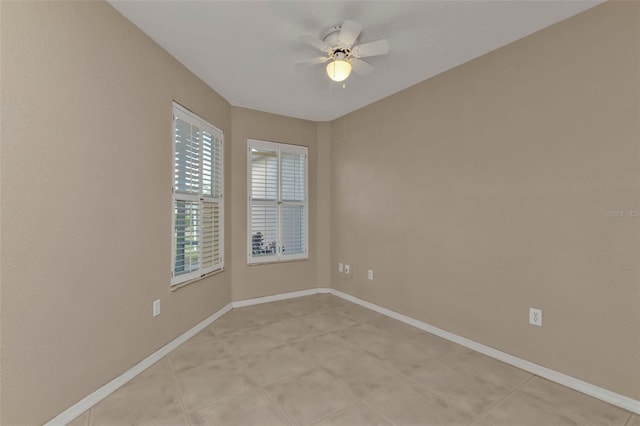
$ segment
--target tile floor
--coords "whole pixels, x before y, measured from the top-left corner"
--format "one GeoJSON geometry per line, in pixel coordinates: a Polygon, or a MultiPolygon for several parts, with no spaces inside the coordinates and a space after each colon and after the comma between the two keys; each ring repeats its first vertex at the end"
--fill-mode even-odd
{"type": "Polygon", "coordinates": [[[132,425],[260,425],[338,425],[347,426],[370,425],[507,425],[511,426],[596,425],[640,426],[640,417],[623,410],[459,346],[331,295],[322,294],[233,310],[74,421],[73,426],[132,425]]]}

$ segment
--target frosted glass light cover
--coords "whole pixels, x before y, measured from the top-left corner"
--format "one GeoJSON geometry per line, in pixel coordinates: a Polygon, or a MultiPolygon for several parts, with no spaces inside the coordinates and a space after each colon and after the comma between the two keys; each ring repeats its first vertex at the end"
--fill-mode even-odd
{"type": "Polygon", "coordinates": [[[334,60],[327,65],[326,70],[327,74],[333,81],[340,82],[345,80],[350,75],[351,71],[351,64],[344,60],[334,60]]]}

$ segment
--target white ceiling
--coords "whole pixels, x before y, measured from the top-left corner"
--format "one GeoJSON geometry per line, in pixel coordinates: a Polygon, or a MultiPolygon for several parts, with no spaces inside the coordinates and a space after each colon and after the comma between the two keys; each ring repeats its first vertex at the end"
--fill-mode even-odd
{"type": "Polygon", "coordinates": [[[109,0],[113,6],[233,105],[295,117],[319,121],[332,120],[548,26],[599,4],[601,0],[545,0],[399,1],[356,2],[352,1],[171,1],[109,0]],[[351,74],[344,89],[340,83],[330,82],[322,65],[302,67],[295,64],[296,60],[320,56],[319,52],[301,43],[297,37],[308,34],[318,36],[326,28],[346,20],[355,20],[363,26],[359,43],[387,38],[391,46],[390,55],[366,58],[377,69],[367,77],[351,74]]]}

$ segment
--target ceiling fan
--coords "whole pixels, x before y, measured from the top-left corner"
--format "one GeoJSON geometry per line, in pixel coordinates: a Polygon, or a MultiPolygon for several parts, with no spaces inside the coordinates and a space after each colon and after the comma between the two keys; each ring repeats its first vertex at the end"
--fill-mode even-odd
{"type": "Polygon", "coordinates": [[[340,24],[335,25],[325,30],[319,38],[308,35],[301,36],[300,41],[325,53],[325,56],[302,60],[296,63],[303,65],[316,65],[331,61],[326,68],[327,75],[334,81],[340,82],[345,80],[350,74],[352,70],[356,73],[363,75],[369,74],[374,70],[374,66],[362,60],[362,58],[387,54],[390,49],[389,41],[384,39],[357,45],[355,44],[362,29],[361,25],[354,21],[347,20],[340,24]]]}

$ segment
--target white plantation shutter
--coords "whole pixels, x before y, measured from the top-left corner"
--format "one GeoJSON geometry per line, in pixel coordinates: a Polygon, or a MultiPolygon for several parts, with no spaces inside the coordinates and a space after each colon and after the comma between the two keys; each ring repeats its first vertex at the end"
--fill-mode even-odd
{"type": "Polygon", "coordinates": [[[251,189],[252,199],[256,201],[270,201],[277,202],[278,198],[278,164],[277,151],[273,150],[263,150],[253,149],[251,153],[252,177],[252,187],[251,189]]]}
{"type": "Polygon", "coordinates": [[[209,268],[219,263],[221,258],[221,252],[220,245],[221,241],[220,236],[221,232],[220,227],[220,209],[218,203],[203,202],[202,223],[202,264],[203,268],[209,268]]]}
{"type": "Polygon", "coordinates": [[[248,140],[248,180],[249,184],[248,233],[248,263],[255,263],[307,258],[307,147],[252,140],[248,140]]]}
{"type": "Polygon", "coordinates": [[[213,146],[215,143],[215,138],[209,133],[203,130],[202,135],[202,194],[211,196],[213,193],[214,180],[213,179],[213,166],[212,162],[213,150],[213,146]]]}
{"type": "Polygon", "coordinates": [[[278,154],[276,150],[268,149],[254,149],[250,150],[251,166],[251,186],[250,231],[251,238],[250,247],[252,257],[275,258],[278,254],[278,241],[279,237],[278,222],[278,154]]]}
{"type": "Polygon", "coordinates": [[[222,145],[221,134],[212,134],[205,131],[203,134],[203,193],[214,198],[220,198],[222,191],[222,145]]]}
{"type": "Polygon", "coordinates": [[[305,185],[306,173],[306,154],[293,154],[282,151],[281,158],[282,201],[294,201],[303,202],[306,197],[305,185]]]}
{"type": "Polygon", "coordinates": [[[251,253],[253,257],[276,257],[278,254],[278,241],[279,237],[278,228],[278,208],[277,204],[271,205],[257,205],[253,204],[251,208],[251,253]]]}
{"type": "Polygon", "coordinates": [[[174,262],[174,270],[176,274],[187,274],[199,269],[199,255],[197,246],[200,232],[200,220],[199,203],[190,201],[174,201],[175,227],[174,262]]]}
{"type": "Polygon", "coordinates": [[[223,201],[222,197],[223,161],[222,149],[223,137],[222,132],[174,102],[173,112],[174,116],[173,207],[172,260],[172,285],[184,282],[199,277],[223,267],[223,201]]]}
{"type": "Polygon", "coordinates": [[[304,254],[306,250],[305,216],[306,210],[306,155],[282,152],[281,157],[281,171],[282,201],[281,216],[282,232],[282,253],[286,256],[304,254]]]}
{"type": "Polygon", "coordinates": [[[179,118],[175,118],[175,125],[174,186],[174,190],[184,192],[198,193],[200,183],[199,174],[200,154],[199,141],[200,133],[198,128],[179,118]]]}
{"type": "Polygon", "coordinates": [[[282,205],[282,254],[286,256],[304,253],[306,248],[305,227],[305,210],[304,206],[292,205],[282,205]]]}

